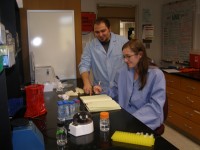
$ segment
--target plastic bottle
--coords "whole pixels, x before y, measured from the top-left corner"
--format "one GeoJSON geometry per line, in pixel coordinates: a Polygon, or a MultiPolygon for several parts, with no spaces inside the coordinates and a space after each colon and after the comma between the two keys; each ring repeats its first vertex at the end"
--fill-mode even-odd
{"type": "Polygon", "coordinates": [[[70,114],[69,119],[73,119],[73,117],[75,113],[75,102],[71,100],[72,101],[68,101],[69,105],[69,112],[70,114]]]}
{"type": "Polygon", "coordinates": [[[102,149],[109,149],[110,145],[110,135],[109,131],[107,132],[100,132],[100,145],[102,149]]]}
{"type": "Polygon", "coordinates": [[[77,99],[73,101],[75,101],[75,111],[76,113],[80,111],[80,100],[77,99]]]}
{"type": "Polygon", "coordinates": [[[100,131],[109,131],[110,129],[109,113],[110,112],[101,112],[100,115],[100,131]]]}
{"type": "Polygon", "coordinates": [[[63,101],[64,106],[62,107],[64,107],[65,119],[66,120],[70,120],[68,119],[70,116],[69,104],[68,101],[64,100],[63,101]]]}
{"type": "Polygon", "coordinates": [[[6,43],[7,45],[11,45],[13,40],[12,35],[9,31],[10,30],[6,30],[6,43]]]}
{"type": "Polygon", "coordinates": [[[57,108],[58,106],[57,115],[57,119],[60,121],[65,121],[65,111],[64,104],[62,100],[58,100],[60,101],[57,101],[57,108]]]}
{"type": "Polygon", "coordinates": [[[64,121],[58,121],[57,126],[56,137],[57,141],[57,145],[60,146],[65,146],[67,143],[67,131],[64,125],[64,121]]]}

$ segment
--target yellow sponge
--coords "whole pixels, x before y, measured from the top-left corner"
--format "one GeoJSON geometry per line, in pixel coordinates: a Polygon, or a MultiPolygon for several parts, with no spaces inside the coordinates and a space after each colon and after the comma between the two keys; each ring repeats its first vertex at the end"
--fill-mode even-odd
{"type": "Polygon", "coordinates": [[[139,145],[148,146],[153,146],[155,142],[155,139],[153,135],[151,135],[145,134],[145,135],[142,133],[134,133],[119,131],[114,131],[116,132],[112,135],[111,139],[114,141],[126,143],[139,145]]]}

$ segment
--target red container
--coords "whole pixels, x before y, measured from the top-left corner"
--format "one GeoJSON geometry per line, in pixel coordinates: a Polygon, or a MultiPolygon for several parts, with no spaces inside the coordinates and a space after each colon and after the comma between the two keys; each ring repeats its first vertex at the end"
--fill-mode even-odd
{"type": "Polygon", "coordinates": [[[47,112],[45,107],[44,96],[44,92],[43,94],[44,89],[44,85],[36,84],[32,84],[34,85],[30,85],[26,87],[25,86],[26,96],[26,110],[25,117],[32,118],[45,114],[47,112]]]}
{"type": "Polygon", "coordinates": [[[91,12],[83,12],[81,13],[82,25],[82,32],[89,32],[93,31],[93,25],[96,18],[96,14],[91,12]]]}
{"type": "Polygon", "coordinates": [[[200,67],[200,54],[196,53],[190,53],[190,66],[194,68],[199,69],[200,67]]]}

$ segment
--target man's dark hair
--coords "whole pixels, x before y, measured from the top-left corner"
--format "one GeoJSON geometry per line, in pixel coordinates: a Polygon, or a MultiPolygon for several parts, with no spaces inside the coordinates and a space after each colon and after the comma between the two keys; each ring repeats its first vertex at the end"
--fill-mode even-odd
{"type": "Polygon", "coordinates": [[[95,24],[99,25],[101,23],[106,23],[104,24],[108,27],[106,28],[110,28],[110,22],[107,18],[99,17],[101,18],[97,18],[94,23],[95,26],[95,24]]]}

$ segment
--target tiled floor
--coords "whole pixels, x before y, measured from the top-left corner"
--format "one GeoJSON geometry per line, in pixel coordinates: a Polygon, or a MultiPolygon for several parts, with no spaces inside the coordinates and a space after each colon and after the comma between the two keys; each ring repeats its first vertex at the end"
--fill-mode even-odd
{"type": "Polygon", "coordinates": [[[200,145],[199,145],[196,143],[195,143],[186,137],[182,135],[178,132],[166,125],[165,126],[165,131],[163,135],[162,136],[171,143],[179,149],[182,150],[200,150],[200,145]]]}

